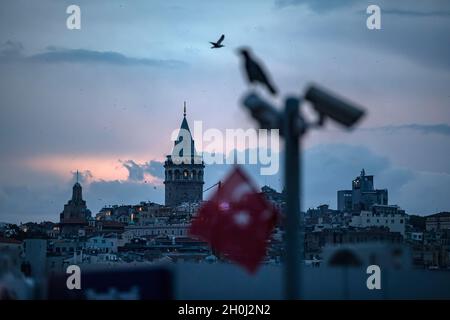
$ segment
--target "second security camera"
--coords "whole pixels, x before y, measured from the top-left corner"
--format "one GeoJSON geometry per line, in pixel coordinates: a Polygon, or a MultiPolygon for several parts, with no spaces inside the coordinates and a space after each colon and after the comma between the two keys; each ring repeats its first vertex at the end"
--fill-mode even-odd
{"type": "Polygon", "coordinates": [[[307,91],[304,98],[312,103],[315,110],[322,116],[328,117],[347,127],[351,127],[364,115],[364,111],[359,107],[355,106],[350,103],[338,98],[334,95],[312,84],[307,91]]]}

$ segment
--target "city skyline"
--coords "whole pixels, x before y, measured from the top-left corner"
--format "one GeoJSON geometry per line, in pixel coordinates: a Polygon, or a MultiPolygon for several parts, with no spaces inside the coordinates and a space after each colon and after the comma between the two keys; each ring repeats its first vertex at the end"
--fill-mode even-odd
{"type": "MultiPolygon", "coordinates": [[[[314,132],[305,139],[305,188],[302,210],[325,203],[336,208],[336,191],[349,188],[349,182],[363,168],[377,177],[376,188],[389,188],[390,202],[401,205],[408,213],[427,214],[450,210],[450,200],[446,194],[450,188],[450,123],[448,87],[450,76],[448,35],[450,10],[447,2],[378,1],[383,13],[383,26],[379,33],[372,33],[365,28],[367,2],[343,1],[337,6],[323,6],[307,1],[276,1],[216,4],[174,2],[169,4],[138,1],[131,4],[78,1],[82,11],[82,30],[68,31],[65,25],[67,3],[5,1],[0,12],[0,70],[1,74],[0,161],[0,221],[22,222],[56,219],[70,192],[76,169],[80,170],[89,208],[95,213],[105,204],[136,203],[149,200],[163,204],[162,161],[171,149],[170,133],[178,128],[184,100],[188,102],[188,121],[202,120],[208,128],[251,128],[256,126],[241,108],[239,99],[247,89],[235,49],[243,44],[252,47],[256,55],[264,61],[278,86],[286,92],[300,94],[309,81],[318,82],[367,108],[368,116],[361,123],[361,128],[348,133],[328,124],[324,132],[314,132]],[[212,53],[207,42],[222,33],[226,34],[226,47],[212,53]]],[[[205,170],[205,187],[212,185],[226,173],[228,166],[207,166],[205,170]]],[[[260,186],[267,184],[281,191],[281,176],[260,177],[254,168],[247,168],[260,186]]]]}

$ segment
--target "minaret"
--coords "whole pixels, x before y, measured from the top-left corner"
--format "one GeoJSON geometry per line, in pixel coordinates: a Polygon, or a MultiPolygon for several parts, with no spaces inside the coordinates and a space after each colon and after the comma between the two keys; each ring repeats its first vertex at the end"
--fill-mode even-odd
{"type": "Polygon", "coordinates": [[[182,203],[193,203],[202,201],[203,193],[203,184],[204,164],[200,156],[198,156],[195,149],[195,145],[186,117],[186,102],[184,102],[183,117],[178,138],[175,140],[173,149],[171,155],[168,155],[164,165],[165,171],[165,205],[170,206],[176,206],[182,203]],[[190,146],[190,154],[184,151],[190,146]],[[181,162],[174,161],[175,158],[181,162]],[[190,139],[184,142],[183,139],[190,139]]]}

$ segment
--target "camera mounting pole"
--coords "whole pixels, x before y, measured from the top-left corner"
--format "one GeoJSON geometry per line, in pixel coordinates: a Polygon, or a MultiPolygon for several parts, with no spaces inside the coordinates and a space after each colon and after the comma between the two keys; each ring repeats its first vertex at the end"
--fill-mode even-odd
{"type": "Polygon", "coordinates": [[[285,144],[285,159],[284,176],[286,196],[285,231],[285,268],[284,275],[285,299],[300,299],[300,293],[301,273],[304,245],[303,232],[303,222],[300,215],[300,202],[301,194],[300,181],[301,169],[300,147],[301,137],[306,130],[303,119],[299,111],[300,99],[290,97],[286,99],[283,117],[283,129],[285,144]]]}
{"type": "Polygon", "coordinates": [[[285,140],[285,157],[284,180],[286,195],[286,208],[284,225],[285,229],[284,238],[285,245],[284,268],[284,273],[283,277],[285,298],[291,300],[300,299],[301,267],[302,269],[301,260],[303,257],[304,246],[303,233],[303,225],[300,214],[300,198],[301,194],[300,187],[300,139],[306,131],[307,127],[305,122],[299,111],[300,99],[296,97],[288,97],[285,102],[284,112],[280,112],[267,102],[261,99],[258,95],[251,93],[244,98],[243,103],[258,122],[261,128],[268,129],[279,129],[281,134],[285,140]]]}
{"type": "Polygon", "coordinates": [[[301,139],[308,129],[323,126],[325,119],[330,118],[348,128],[352,127],[365,113],[362,109],[350,103],[345,101],[326,91],[315,86],[310,86],[303,98],[289,97],[285,100],[285,106],[283,112],[279,111],[268,102],[259,97],[256,93],[250,93],[243,99],[243,104],[250,112],[253,118],[257,120],[262,129],[278,129],[285,140],[285,156],[284,179],[286,198],[286,208],[284,225],[285,229],[284,239],[285,245],[284,278],[285,298],[291,300],[300,299],[301,295],[302,273],[304,254],[304,218],[301,214],[301,145],[301,139]],[[312,123],[307,123],[300,110],[302,100],[307,100],[311,102],[319,117],[317,121],[312,123]]]}

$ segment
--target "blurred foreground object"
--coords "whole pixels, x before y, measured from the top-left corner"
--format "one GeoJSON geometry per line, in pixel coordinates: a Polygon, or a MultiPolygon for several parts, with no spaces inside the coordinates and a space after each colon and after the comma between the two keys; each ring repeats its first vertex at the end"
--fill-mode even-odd
{"type": "MultiPolygon", "coordinates": [[[[301,270],[302,266],[300,262],[304,258],[303,225],[300,215],[300,208],[301,189],[300,185],[301,177],[300,167],[301,163],[300,149],[301,137],[311,128],[323,126],[325,120],[329,118],[348,128],[354,126],[365,113],[362,109],[343,100],[313,84],[308,89],[303,97],[290,96],[285,99],[285,107],[283,111],[279,111],[273,106],[255,93],[250,93],[244,97],[243,104],[250,112],[253,118],[257,120],[261,128],[268,129],[278,129],[285,140],[285,157],[284,174],[286,195],[285,244],[286,249],[284,278],[286,299],[300,299],[301,270]],[[304,99],[311,102],[314,109],[318,114],[318,120],[308,123],[300,108],[304,99]]],[[[245,70],[249,73],[247,64],[245,70]]]]}
{"type": "Polygon", "coordinates": [[[35,299],[35,286],[33,280],[30,278],[25,277],[21,271],[21,265],[22,255],[21,251],[13,247],[6,248],[2,247],[0,250],[0,300],[22,300],[35,299]]]}
{"type": "Polygon", "coordinates": [[[166,267],[162,266],[136,267],[126,267],[110,269],[103,267],[81,269],[81,290],[75,289],[69,290],[66,285],[67,274],[62,274],[50,278],[48,285],[48,299],[53,300],[158,300],[164,300],[173,299],[173,272],[166,267]]]}
{"type": "Polygon", "coordinates": [[[277,90],[273,84],[267,72],[263,69],[262,64],[258,62],[253,58],[251,54],[250,49],[246,48],[242,48],[237,51],[241,54],[244,60],[244,67],[247,77],[248,81],[253,84],[257,82],[265,86],[272,95],[277,95],[277,90]]]}
{"type": "Polygon", "coordinates": [[[360,118],[364,115],[364,111],[360,108],[348,102],[325,90],[313,85],[306,91],[304,98],[312,103],[314,108],[322,119],[328,117],[334,120],[340,124],[347,127],[351,127],[357,123],[360,118]]]}
{"type": "Polygon", "coordinates": [[[237,165],[232,173],[226,178],[224,182],[214,195],[200,209],[196,218],[192,223],[190,231],[192,235],[197,236],[210,243],[212,247],[225,257],[243,266],[251,273],[255,272],[266,254],[267,242],[276,222],[278,212],[260,193],[244,172],[237,165]]]}

